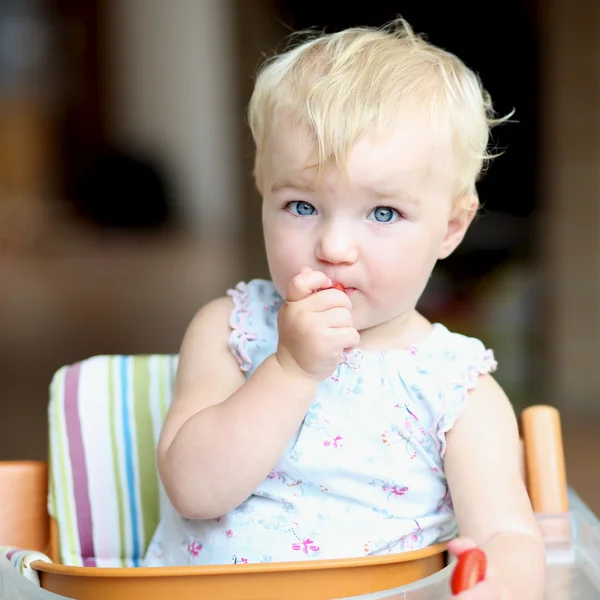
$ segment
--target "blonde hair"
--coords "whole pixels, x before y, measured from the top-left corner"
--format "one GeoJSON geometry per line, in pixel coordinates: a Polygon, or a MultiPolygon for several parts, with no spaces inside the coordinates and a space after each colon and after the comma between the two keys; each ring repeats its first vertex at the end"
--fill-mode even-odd
{"type": "Polygon", "coordinates": [[[315,142],[318,168],[343,165],[353,144],[368,131],[385,132],[408,107],[428,107],[437,138],[449,141],[454,149],[453,156],[459,195],[475,192],[475,185],[487,162],[494,156],[487,152],[491,127],[509,118],[495,119],[491,98],[482,86],[478,76],[454,55],[431,44],[415,33],[407,22],[400,18],[380,29],[358,27],[331,34],[314,36],[268,61],[259,72],[248,108],[249,123],[256,147],[254,171],[257,184],[260,179],[262,157],[270,126],[276,112],[284,111],[286,119],[308,131],[315,142]]]}

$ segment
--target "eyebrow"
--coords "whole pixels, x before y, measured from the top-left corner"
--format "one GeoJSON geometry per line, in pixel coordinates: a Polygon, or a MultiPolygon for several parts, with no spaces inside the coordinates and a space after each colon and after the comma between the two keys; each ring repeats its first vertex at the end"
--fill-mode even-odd
{"type": "MultiPolygon", "coordinates": [[[[362,187],[363,192],[373,198],[379,200],[386,200],[397,199],[412,204],[419,204],[419,199],[412,195],[404,191],[397,189],[381,189],[367,185],[362,187]]],[[[313,185],[305,183],[294,183],[287,181],[282,181],[273,183],[271,190],[273,194],[285,190],[292,190],[307,193],[314,193],[318,190],[313,185]]]]}
{"type": "Polygon", "coordinates": [[[279,182],[276,182],[272,185],[271,190],[272,193],[276,193],[287,189],[299,191],[307,193],[313,193],[317,190],[315,187],[309,184],[298,183],[294,183],[287,181],[283,181],[279,182]]]}
{"type": "Polygon", "coordinates": [[[363,191],[370,196],[378,200],[386,200],[397,199],[412,204],[419,204],[419,199],[407,192],[399,189],[383,188],[379,188],[368,186],[363,186],[363,191]]]}

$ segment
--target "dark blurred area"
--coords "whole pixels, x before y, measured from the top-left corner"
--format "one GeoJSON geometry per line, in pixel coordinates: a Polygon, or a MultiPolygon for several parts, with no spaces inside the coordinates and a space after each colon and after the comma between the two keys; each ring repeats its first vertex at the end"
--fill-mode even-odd
{"type": "Polygon", "coordinates": [[[593,506],[599,490],[589,472],[600,414],[600,372],[595,362],[600,333],[600,218],[598,166],[600,159],[600,3],[590,0],[481,2],[383,1],[342,5],[303,0],[0,0],[0,460],[46,457],[46,406],[49,380],[58,367],[95,354],[177,352],[186,324],[201,305],[241,279],[267,275],[260,221],[260,202],[251,180],[252,146],[244,115],[256,70],[265,56],[283,47],[292,30],[315,28],[331,31],[354,25],[382,25],[400,15],[434,43],[458,55],[479,74],[500,116],[515,109],[514,118],[494,131],[494,147],[502,152],[478,186],[483,209],[460,249],[437,268],[419,307],[426,315],[464,333],[479,336],[495,350],[500,366],[497,377],[518,410],[537,401],[555,404],[563,414],[569,471],[583,497],[593,506]]]}

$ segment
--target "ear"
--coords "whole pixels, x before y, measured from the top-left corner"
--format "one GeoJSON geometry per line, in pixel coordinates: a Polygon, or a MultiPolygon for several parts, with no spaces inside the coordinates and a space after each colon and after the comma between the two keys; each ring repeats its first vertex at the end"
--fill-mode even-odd
{"type": "Polygon", "coordinates": [[[467,194],[457,200],[449,218],[447,232],[440,249],[439,259],[444,259],[451,255],[453,251],[457,248],[462,241],[478,210],[479,205],[479,201],[477,196],[473,194],[467,194]]]}

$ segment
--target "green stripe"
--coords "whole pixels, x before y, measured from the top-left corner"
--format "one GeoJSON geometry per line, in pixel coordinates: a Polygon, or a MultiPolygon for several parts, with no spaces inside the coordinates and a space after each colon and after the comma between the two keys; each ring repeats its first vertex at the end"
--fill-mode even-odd
{"type": "Polygon", "coordinates": [[[159,358],[157,367],[158,375],[158,386],[160,397],[161,419],[161,423],[163,422],[166,416],[167,408],[167,395],[166,382],[169,377],[170,381],[170,374],[164,372],[169,369],[170,365],[169,361],[159,358]]]}
{"type": "Polygon", "coordinates": [[[168,368],[169,378],[168,387],[166,391],[166,398],[170,399],[167,402],[167,408],[165,412],[165,417],[168,410],[168,408],[172,401],[172,397],[174,390],[175,386],[176,374],[176,364],[174,356],[170,356],[167,362],[168,368]]]}
{"type": "Polygon", "coordinates": [[[59,541],[64,540],[70,551],[65,552],[60,543],[59,554],[61,562],[70,564],[72,561],[65,561],[65,555],[68,554],[70,559],[78,555],[76,537],[74,527],[76,520],[76,514],[71,502],[71,496],[69,492],[68,482],[70,479],[67,466],[67,454],[66,445],[68,442],[63,419],[64,411],[64,387],[66,374],[68,367],[61,370],[57,377],[57,388],[53,392],[53,400],[55,411],[56,442],[59,459],[59,469],[61,481],[64,515],[64,520],[60,523],[59,534],[59,541]],[[59,378],[62,384],[58,386],[59,378]],[[66,533],[64,530],[66,525],[66,533]]]}
{"type": "Polygon", "coordinates": [[[134,418],[136,431],[138,477],[141,503],[143,530],[143,554],[145,554],[148,544],[158,523],[159,515],[158,482],[154,452],[154,442],[152,418],[150,407],[150,385],[151,381],[150,372],[150,358],[145,356],[133,359],[134,418]]]}
{"type": "MultiPolygon", "coordinates": [[[[49,476],[49,480],[48,484],[51,501],[51,506],[50,515],[57,521],[57,498],[55,480],[53,475],[56,463],[57,456],[55,456],[52,432],[50,432],[49,439],[49,446],[48,450],[49,454],[49,467],[48,472],[49,476]]],[[[56,397],[57,378],[56,375],[51,382],[50,393],[51,401],[56,397]]],[[[53,404],[50,408],[54,408],[53,404]]]]}
{"type": "Polygon", "coordinates": [[[178,364],[177,359],[177,355],[171,357],[169,362],[170,370],[170,375],[171,373],[169,392],[172,396],[175,386],[178,364]]]}
{"type": "Polygon", "coordinates": [[[116,423],[117,419],[116,415],[115,396],[115,381],[114,372],[115,364],[118,364],[118,357],[110,357],[108,365],[108,385],[109,407],[110,429],[111,443],[115,481],[115,488],[117,499],[119,530],[119,545],[120,543],[119,555],[122,567],[126,566],[124,559],[125,550],[124,502],[123,498],[117,439],[116,423]]]}

